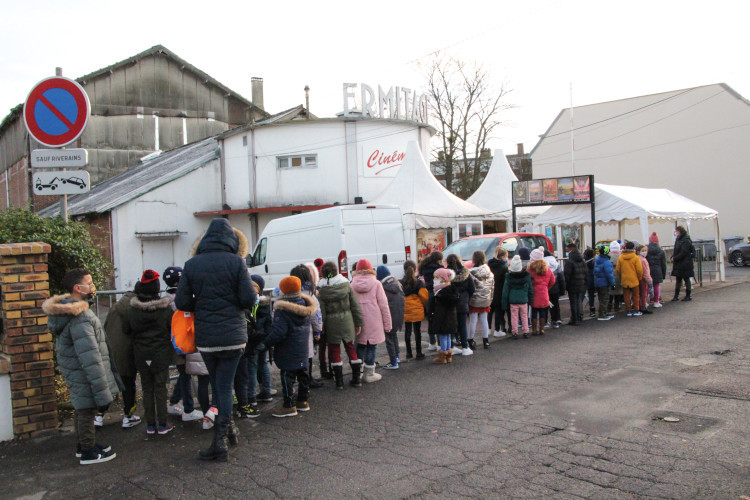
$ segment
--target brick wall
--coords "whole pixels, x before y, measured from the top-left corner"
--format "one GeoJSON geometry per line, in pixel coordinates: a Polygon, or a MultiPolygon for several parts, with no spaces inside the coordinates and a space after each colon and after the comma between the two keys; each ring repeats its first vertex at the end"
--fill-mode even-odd
{"type": "Polygon", "coordinates": [[[47,319],[41,308],[42,303],[50,296],[47,264],[50,245],[44,242],[0,244],[0,284],[1,296],[0,309],[2,313],[3,336],[0,340],[0,352],[9,360],[14,436],[21,438],[34,437],[48,433],[58,428],[54,375],[52,335],[46,327],[47,319]]]}

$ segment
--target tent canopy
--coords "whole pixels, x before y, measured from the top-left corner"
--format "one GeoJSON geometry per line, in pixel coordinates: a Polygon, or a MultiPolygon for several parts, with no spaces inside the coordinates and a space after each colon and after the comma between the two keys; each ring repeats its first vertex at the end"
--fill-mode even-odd
{"type": "Polygon", "coordinates": [[[457,219],[468,218],[483,218],[493,211],[478,207],[453,195],[434,177],[422,155],[416,141],[410,141],[407,146],[405,159],[403,164],[391,183],[381,194],[367,202],[373,204],[387,204],[400,206],[404,219],[405,229],[430,228],[444,228],[453,227],[457,219]]]}
{"type": "MultiPolygon", "coordinates": [[[[596,222],[606,223],[633,220],[640,220],[643,241],[647,241],[649,221],[688,219],[718,219],[718,212],[667,189],[652,189],[610,185],[595,183],[595,212],[596,222]]],[[[590,205],[586,204],[553,206],[534,220],[535,225],[566,225],[591,223],[591,214],[590,205]]]]}
{"type": "Polygon", "coordinates": [[[517,177],[513,172],[502,149],[496,149],[494,152],[493,161],[485,178],[479,188],[466,200],[471,203],[494,212],[506,212],[512,209],[512,182],[517,181],[517,177]]]}

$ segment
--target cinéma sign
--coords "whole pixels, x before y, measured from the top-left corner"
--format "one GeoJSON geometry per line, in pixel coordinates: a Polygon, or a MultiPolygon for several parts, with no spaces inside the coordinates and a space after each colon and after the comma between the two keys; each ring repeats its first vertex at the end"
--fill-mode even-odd
{"type": "Polygon", "coordinates": [[[428,123],[428,99],[426,95],[418,93],[409,88],[396,86],[385,90],[378,84],[377,92],[370,86],[363,83],[359,84],[353,83],[343,83],[343,111],[345,116],[352,116],[356,114],[360,114],[367,117],[406,120],[428,123]]]}

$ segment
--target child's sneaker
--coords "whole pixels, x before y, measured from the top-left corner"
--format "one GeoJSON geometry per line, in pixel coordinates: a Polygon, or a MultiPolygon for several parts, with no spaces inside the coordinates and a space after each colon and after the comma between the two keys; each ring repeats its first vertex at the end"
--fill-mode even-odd
{"type": "Polygon", "coordinates": [[[203,418],[204,417],[203,413],[200,410],[196,409],[191,412],[182,414],[182,421],[188,421],[199,420],[203,418]]]}
{"type": "MultiPolygon", "coordinates": [[[[394,363],[389,363],[387,364],[383,367],[384,369],[393,370],[399,369],[399,365],[398,361],[394,363]]],[[[298,405],[298,411],[299,409],[301,411],[300,409],[298,405]]]]}
{"type": "Polygon", "coordinates": [[[642,316],[642,313],[639,311],[634,311],[633,313],[632,311],[632,316],[642,316]]]}
{"type": "Polygon", "coordinates": [[[310,410],[310,406],[308,402],[304,401],[305,402],[297,402],[296,407],[297,411],[300,411],[305,412],[310,410]]]}
{"type": "Polygon", "coordinates": [[[259,393],[256,398],[257,402],[272,402],[273,400],[273,395],[270,393],[259,393]]]}
{"type": "Polygon", "coordinates": [[[212,420],[207,417],[204,417],[202,421],[202,426],[203,430],[209,430],[213,428],[214,424],[212,420]]]}
{"type": "Polygon", "coordinates": [[[248,404],[249,405],[239,406],[237,412],[238,418],[256,418],[261,415],[258,409],[248,404]]]}
{"type": "MultiPolygon", "coordinates": [[[[103,452],[107,452],[111,451],[111,446],[97,443],[96,442],[95,447],[96,448],[103,452]]],[[[77,446],[75,456],[77,458],[81,458],[82,456],[82,449],[80,443],[77,446]]]]}
{"type": "Polygon", "coordinates": [[[272,413],[273,416],[279,418],[289,417],[293,416],[297,416],[297,411],[296,407],[286,408],[288,407],[281,407],[272,413]]]}
{"type": "Polygon", "coordinates": [[[174,429],[173,425],[168,423],[168,424],[161,426],[157,427],[157,431],[159,435],[164,435],[170,432],[174,429]]]}
{"type": "Polygon", "coordinates": [[[105,452],[101,450],[95,446],[95,447],[90,450],[83,451],[79,462],[81,465],[85,465],[101,463],[114,459],[116,457],[116,453],[110,449],[110,450],[105,452]]]}
{"type": "Polygon", "coordinates": [[[634,314],[630,311],[627,311],[626,316],[628,317],[630,317],[634,314]]]}
{"type": "Polygon", "coordinates": [[[167,407],[167,413],[170,415],[182,415],[184,411],[182,406],[178,404],[180,403],[173,404],[170,402],[168,402],[167,407]]]}
{"type": "Polygon", "coordinates": [[[663,306],[661,302],[655,302],[653,305],[654,308],[662,308],[663,306]]]}
{"type": "Polygon", "coordinates": [[[426,350],[431,351],[438,351],[439,349],[437,345],[438,344],[429,344],[428,349],[426,350]]]}
{"type": "Polygon", "coordinates": [[[103,427],[103,415],[95,415],[94,419],[94,423],[95,427],[103,427]]]}
{"type": "Polygon", "coordinates": [[[206,412],[205,417],[209,419],[212,422],[214,422],[217,415],[218,415],[218,411],[216,407],[210,407],[208,411],[206,412]]]}
{"type": "Polygon", "coordinates": [[[156,432],[156,427],[152,425],[148,425],[146,431],[147,435],[154,435],[156,432]]]}
{"type": "Polygon", "coordinates": [[[122,428],[126,429],[134,427],[140,424],[142,420],[141,419],[141,418],[135,415],[131,415],[130,417],[126,416],[123,417],[122,422],[122,428]]]}

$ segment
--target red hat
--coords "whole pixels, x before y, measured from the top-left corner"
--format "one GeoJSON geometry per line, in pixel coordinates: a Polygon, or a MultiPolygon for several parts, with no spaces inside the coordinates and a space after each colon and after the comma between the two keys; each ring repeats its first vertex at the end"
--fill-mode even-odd
{"type": "Polygon", "coordinates": [[[659,239],[657,234],[655,233],[657,232],[652,232],[652,233],[649,237],[648,241],[650,242],[648,243],[659,243],[659,239]]]}
{"type": "Polygon", "coordinates": [[[279,286],[280,291],[285,295],[295,293],[299,293],[301,290],[301,280],[294,276],[287,276],[280,281],[279,286]]]}
{"type": "Polygon", "coordinates": [[[148,283],[155,280],[159,280],[160,276],[155,270],[148,269],[143,272],[142,278],[140,280],[141,283],[148,283]]]}
{"type": "Polygon", "coordinates": [[[322,267],[325,262],[322,258],[316,258],[313,263],[317,267],[319,274],[322,267]]]}
{"type": "Polygon", "coordinates": [[[359,271],[368,270],[372,271],[373,269],[371,262],[367,259],[362,258],[358,261],[356,266],[356,270],[359,271]]]}

